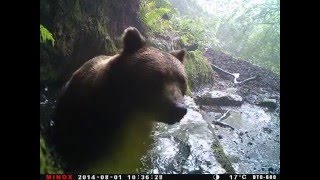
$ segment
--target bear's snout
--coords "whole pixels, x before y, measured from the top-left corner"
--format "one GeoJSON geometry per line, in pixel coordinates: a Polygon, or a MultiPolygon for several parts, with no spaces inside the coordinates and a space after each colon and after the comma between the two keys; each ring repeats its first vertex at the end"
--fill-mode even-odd
{"type": "Polygon", "coordinates": [[[177,103],[176,106],[176,111],[177,115],[181,120],[187,112],[187,109],[185,105],[181,103],[177,103]]]}
{"type": "Polygon", "coordinates": [[[172,110],[170,114],[171,114],[170,117],[171,120],[169,124],[173,124],[180,121],[186,114],[187,113],[187,109],[185,105],[182,103],[175,103],[175,104],[172,108],[172,110]]]}

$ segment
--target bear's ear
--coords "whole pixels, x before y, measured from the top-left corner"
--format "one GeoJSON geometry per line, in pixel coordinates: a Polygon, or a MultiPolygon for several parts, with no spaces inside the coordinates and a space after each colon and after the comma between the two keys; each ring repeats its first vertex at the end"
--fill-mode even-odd
{"type": "Polygon", "coordinates": [[[123,41],[123,46],[124,44],[123,50],[124,52],[133,53],[142,48],[146,44],[145,39],[138,30],[134,27],[129,27],[124,30],[123,41]]]}
{"type": "Polygon", "coordinates": [[[174,56],[182,63],[184,62],[184,57],[186,53],[186,51],[184,50],[176,50],[169,53],[174,56]]]}

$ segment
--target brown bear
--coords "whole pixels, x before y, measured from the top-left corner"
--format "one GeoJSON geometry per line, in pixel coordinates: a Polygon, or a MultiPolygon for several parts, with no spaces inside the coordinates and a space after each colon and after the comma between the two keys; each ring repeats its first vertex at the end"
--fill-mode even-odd
{"type": "Polygon", "coordinates": [[[188,111],[183,103],[183,97],[186,93],[187,79],[183,64],[185,51],[180,50],[167,53],[146,45],[145,39],[135,27],[129,27],[124,31],[123,42],[123,50],[118,54],[111,57],[107,56],[98,56],[88,61],[74,73],[63,89],[57,103],[53,119],[54,125],[51,130],[51,142],[65,172],[81,173],[85,172],[94,173],[135,173],[138,165],[140,156],[145,152],[152,126],[152,122],[156,121],[171,124],[179,122],[188,111]]]}

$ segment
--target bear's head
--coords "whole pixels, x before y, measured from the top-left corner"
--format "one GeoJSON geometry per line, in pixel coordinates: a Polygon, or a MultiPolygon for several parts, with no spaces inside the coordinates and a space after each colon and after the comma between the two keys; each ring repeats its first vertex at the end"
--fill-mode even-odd
{"type": "Polygon", "coordinates": [[[61,161],[66,163],[62,166],[66,172],[80,172],[89,168],[89,172],[97,172],[96,166],[102,173],[106,171],[120,173],[135,172],[136,166],[140,161],[140,156],[147,148],[147,144],[152,127],[152,120],[172,124],[180,121],[188,111],[183,102],[183,97],[186,93],[187,85],[187,78],[183,63],[186,51],[180,50],[167,53],[147,45],[145,39],[136,28],[130,27],[125,30],[123,38],[123,48],[122,52],[111,57],[101,56],[92,59],[87,62],[75,72],[66,85],[57,103],[54,118],[55,125],[50,130],[50,143],[61,157],[61,161]],[[99,163],[106,164],[102,169],[99,163]]]}
{"type": "Polygon", "coordinates": [[[146,45],[145,39],[136,28],[130,27],[125,30],[123,38],[123,51],[119,54],[122,56],[121,61],[125,61],[126,67],[124,71],[127,75],[125,75],[127,84],[130,84],[129,94],[130,94],[128,98],[134,102],[136,109],[152,115],[154,120],[169,124],[173,124],[180,121],[187,112],[187,110],[183,102],[183,97],[186,93],[187,85],[187,76],[183,65],[185,53],[187,53],[183,50],[178,50],[167,53],[146,45]]]}

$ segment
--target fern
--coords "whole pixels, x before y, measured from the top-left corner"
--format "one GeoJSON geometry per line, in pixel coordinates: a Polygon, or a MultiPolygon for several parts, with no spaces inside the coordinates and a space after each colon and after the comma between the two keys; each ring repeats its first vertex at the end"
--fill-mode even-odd
{"type": "Polygon", "coordinates": [[[43,43],[50,41],[51,41],[52,45],[53,47],[55,42],[55,41],[52,35],[53,34],[49,32],[44,26],[40,24],[40,42],[43,43]]]}
{"type": "Polygon", "coordinates": [[[171,30],[172,28],[169,20],[163,18],[164,15],[168,15],[171,16],[177,13],[175,9],[173,8],[168,0],[145,0],[141,2],[140,11],[140,17],[147,26],[151,31],[158,34],[162,34],[166,32],[164,31],[171,30]]]}

